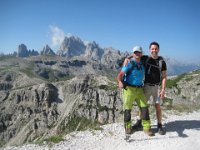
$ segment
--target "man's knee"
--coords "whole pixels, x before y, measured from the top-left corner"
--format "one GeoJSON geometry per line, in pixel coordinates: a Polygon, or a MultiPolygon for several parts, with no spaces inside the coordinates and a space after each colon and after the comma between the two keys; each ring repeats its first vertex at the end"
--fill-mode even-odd
{"type": "Polygon", "coordinates": [[[125,110],[124,113],[124,122],[128,122],[131,121],[131,110],[125,110]]]}
{"type": "Polygon", "coordinates": [[[146,120],[150,120],[148,107],[143,107],[145,108],[141,108],[141,119],[146,120]]]}

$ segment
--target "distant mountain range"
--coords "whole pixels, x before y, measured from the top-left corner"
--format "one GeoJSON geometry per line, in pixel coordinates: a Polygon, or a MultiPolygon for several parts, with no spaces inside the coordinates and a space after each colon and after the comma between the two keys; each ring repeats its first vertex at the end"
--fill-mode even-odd
{"type": "Polygon", "coordinates": [[[167,62],[168,75],[177,75],[188,72],[195,70],[196,70],[200,69],[200,63],[184,63],[172,58],[166,57],[165,58],[166,64],[167,62]]]}
{"type": "MultiPolygon", "coordinates": [[[[119,63],[121,59],[128,55],[128,52],[121,52],[118,50],[111,48],[101,48],[95,41],[87,43],[87,44],[78,37],[72,36],[68,37],[66,36],[61,44],[59,49],[56,53],[47,45],[39,52],[35,50],[28,50],[26,45],[21,43],[18,47],[18,52],[14,52],[13,56],[14,54],[15,56],[25,58],[23,57],[37,56],[41,55],[42,56],[48,55],[49,56],[57,56],[66,57],[66,59],[71,58],[77,57],[76,59],[80,58],[85,60],[89,60],[98,61],[100,65],[101,64],[113,66],[118,66],[114,63],[119,63]]],[[[185,64],[178,61],[178,60],[167,57],[165,57],[165,59],[167,64],[168,72],[167,70],[168,75],[177,75],[198,69],[200,69],[200,63],[196,64],[185,64]]],[[[119,68],[115,67],[115,70],[119,68]]]]}

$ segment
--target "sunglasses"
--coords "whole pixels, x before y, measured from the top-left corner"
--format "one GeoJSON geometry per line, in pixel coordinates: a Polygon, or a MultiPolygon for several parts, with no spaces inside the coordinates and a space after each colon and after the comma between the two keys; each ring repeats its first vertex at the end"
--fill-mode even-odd
{"type": "Polygon", "coordinates": [[[141,54],[143,52],[135,51],[134,54],[141,54]]]}

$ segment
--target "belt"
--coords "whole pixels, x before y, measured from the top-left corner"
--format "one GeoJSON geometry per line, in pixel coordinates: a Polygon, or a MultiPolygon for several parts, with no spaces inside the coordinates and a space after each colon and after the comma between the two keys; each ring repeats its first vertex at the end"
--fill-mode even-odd
{"type": "Polygon", "coordinates": [[[145,85],[152,86],[159,86],[161,84],[155,84],[145,83],[145,85]]]}
{"type": "Polygon", "coordinates": [[[127,84],[127,86],[138,88],[143,88],[143,85],[131,85],[127,84]]]}

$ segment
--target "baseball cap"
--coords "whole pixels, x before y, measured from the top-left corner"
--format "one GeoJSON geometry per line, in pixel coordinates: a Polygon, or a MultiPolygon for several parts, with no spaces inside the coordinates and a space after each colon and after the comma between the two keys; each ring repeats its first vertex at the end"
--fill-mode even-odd
{"type": "Polygon", "coordinates": [[[134,47],[133,48],[133,52],[138,51],[139,52],[143,52],[142,49],[142,47],[140,46],[136,46],[134,47]]]}

